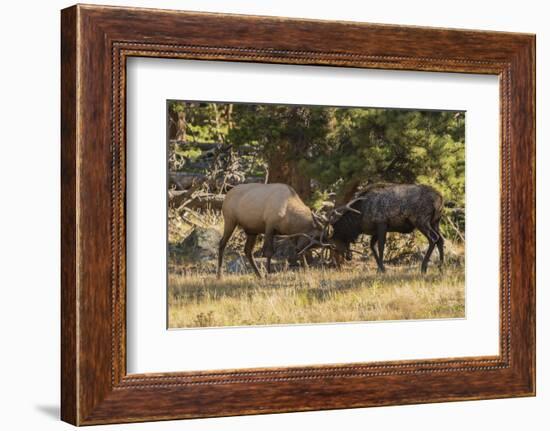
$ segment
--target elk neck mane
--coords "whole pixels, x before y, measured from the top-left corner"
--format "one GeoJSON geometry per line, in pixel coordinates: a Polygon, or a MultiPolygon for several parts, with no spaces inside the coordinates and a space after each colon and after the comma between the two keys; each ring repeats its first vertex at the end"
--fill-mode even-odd
{"type": "MultiPolygon", "coordinates": [[[[334,223],[333,227],[334,231],[333,238],[346,243],[355,242],[362,232],[361,219],[362,221],[362,214],[358,214],[354,212],[347,211],[334,223]]],[[[356,202],[350,207],[360,210],[361,208],[361,202],[356,202]]]]}
{"type": "MultiPolygon", "coordinates": [[[[347,211],[333,224],[334,232],[333,238],[346,243],[355,242],[362,233],[362,214],[354,213],[356,212],[347,211]]],[[[378,189],[381,189],[393,185],[388,183],[376,183],[368,186],[356,196],[361,197],[378,189]]],[[[363,203],[361,200],[352,204],[351,207],[360,211],[361,211],[363,203]]]]}

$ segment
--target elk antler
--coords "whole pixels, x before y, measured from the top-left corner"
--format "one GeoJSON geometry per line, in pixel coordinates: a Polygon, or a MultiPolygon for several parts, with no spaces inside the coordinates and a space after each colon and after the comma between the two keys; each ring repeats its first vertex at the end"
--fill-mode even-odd
{"type": "Polygon", "coordinates": [[[310,238],[310,242],[301,250],[297,253],[298,257],[302,255],[311,248],[317,245],[318,246],[325,248],[335,249],[334,245],[329,243],[325,243],[321,241],[317,240],[313,238],[310,238]]]}
{"type": "Polygon", "coordinates": [[[367,197],[365,196],[361,196],[352,200],[346,204],[337,208],[334,208],[331,213],[331,215],[336,214],[337,216],[341,216],[343,215],[343,211],[348,210],[358,214],[362,214],[360,213],[362,212],[350,206],[359,201],[367,199],[367,197]]]}
{"type": "Polygon", "coordinates": [[[325,248],[329,248],[333,249],[334,245],[330,243],[323,242],[322,237],[324,235],[321,235],[321,239],[319,240],[306,233],[295,233],[297,234],[281,235],[276,236],[280,238],[285,238],[304,237],[309,239],[309,243],[304,246],[301,251],[296,254],[300,256],[308,250],[314,246],[319,246],[325,248]]]}
{"type": "Polygon", "coordinates": [[[322,214],[314,212],[312,212],[312,215],[314,220],[320,227],[324,227],[328,221],[328,219],[322,214]]]}

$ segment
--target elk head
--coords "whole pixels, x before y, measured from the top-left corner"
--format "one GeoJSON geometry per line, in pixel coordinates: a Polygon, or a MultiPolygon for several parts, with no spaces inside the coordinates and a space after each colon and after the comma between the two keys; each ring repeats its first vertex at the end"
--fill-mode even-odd
{"type": "Polygon", "coordinates": [[[334,231],[333,226],[346,212],[350,211],[361,215],[361,211],[351,206],[358,201],[365,199],[364,197],[359,197],[352,200],[343,206],[335,207],[326,215],[318,213],[312,213],[315,227],[313,231],[308,233],[302,233],[291,235],[285,237],[297,237],[297,255],[301,256],[309,250],[317,248],[329,249],[338,267],[342,264],[343,259],[351,260],[352,251],[349,244],[343,242],[333,238],[334,231]]]}
{"type": "Polygon", "coordinates": [[[332,227],[327,225],[326,220],[323,216],[312,212],[313,220],[313,227],[312,231],[293,234],[283,235],[278,235],[279,238],[296,238],[296,253],[297,257],[301,257],[308,251],[315,248],[331,248],[334,246],[327,241],[327,234],[329,231],[332,236],[332,227]]]}
{"type": "Polygon", "coordinates": [[[332,256],[338,268],[342,264],[344,259],[350,261],[352,258],[353,251],[350,246],[350,242],[345,242],[338,238],[333,237],[334,231],[333,227],[341,218],[345,213],[350,212],[360,215],[363,213],[358,209],[352,206],[357,202],[367,199],[365,196],[360,196],[353,199],[344,205],[338,207],[334,207],[329,213],[325,219],[327,228],[326,232],[331,234],[327,236],[332,246],[332,256]]]}

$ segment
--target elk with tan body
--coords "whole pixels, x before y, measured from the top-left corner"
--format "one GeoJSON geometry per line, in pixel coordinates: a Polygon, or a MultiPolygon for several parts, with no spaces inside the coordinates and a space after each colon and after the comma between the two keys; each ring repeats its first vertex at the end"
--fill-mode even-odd
{"type": "Polygon", "coordinates": [[[236,227],[240,226],[246,233],[245,254],[257,276],[262,277],[253,256],[253,250],[258,234],[265,234],[263,252],[266,259],[267,272],[271,273],[271,259],[274,253],[274,236],[284,236],[297,238],[297,246],[298,254],[303,254],[306,244],[308,249],[313,245],[327,245],[322,243],[321,224],[312,211],[303,202],[293,188],[285,184],[268,184],[252,183],[235,186],[227,193],[222,206],[222,212],[224,220],[224,232],[219,244],[218,269],[218,278],[222,276],[223,253],[228,242],[236,227]],[[313,239],[320,236],[321,240],[313,239]]]}

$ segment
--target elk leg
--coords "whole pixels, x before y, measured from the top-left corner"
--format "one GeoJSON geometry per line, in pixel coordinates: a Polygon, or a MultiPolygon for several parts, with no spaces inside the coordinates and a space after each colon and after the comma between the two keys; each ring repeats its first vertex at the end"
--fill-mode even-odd
{"type": "Polygon", "coordinates": [[[444,262],[444,239],[440,232],[439,227],[439,220],[437,220],[434,224],[434,228],[433,226],[434,231],[438,234],[438,239],[436,243],[438,250],[440,260],[439,261],[439,266],[440,270],[442,269],[444,262]]]}
{"type": "Polygon", "coordinates": [[[219,245],[218,262],[217,279],[221,278],[223,271],[222,267],[223,259],[223,253],[227,243],[228,242],[236,227],[236,222],[224,220],[224,233],[221,239],[219,245]]]}
{"type": "Polygon", "coordinates": [[[309,269],[309,265],[307,261],[307,257],[305,253],[301,256],[301,257],[303,269],[305,270],[309,269]]]}
{"type": "Polygon", "coordinates": [[[418,228],[423,235],[428,239],[429,245],[421,265],[421,272],[426,274],[428,264],[432,253],[435,247],[437,241],[440,236],[435,233],[430,227],[426,226],[418,226],[418,228]]]}
{"type": "Polygon", "coordinates": [[[371,237],[370,244],[370,248],[378,267],[380,265],[379,262],[379,258],[378,254],[376,250],[376,244],[378,240],[377,236],[376,235],[372,235],[371,237]]]}
{"type": "Polygon", "coordinates": [[[378,271],[384,273],[385,269],[383,261],[385,242],[386,242],[387,226],[381,223],[377,225],[377,232],[376,236],[378,241],[378,257],[377,261],[378,267],[378,271]]]}
{"type": "Polygon", "coordinates": [[[335,265],[337,270],[341,270],[342,266],[342,258],[341,254],[337,251],[335,250],[330,250],[330,258],[335,265]]]}
{"type": "Polygon", "coordinates": [[[268,230],[265,234],[264,243],[264,255],[266,258],[266,264],[267,274],[271,273],[271,259],[274,253],[274,243],[273,245],[274,239],[273,232],[272,230],[268,230]]]}
{"type": "Polygon", "coordinates": [[[289,265],[294,266],[298,266],[301,260],[302,260],[300,256],[299,257],[297,253],[298,245],[298,238],[294,238],[289,242],[291,242],[293,246],[291,250],[290,249],[290,254],[287,258],[287,261],[289,265]]]}
{"type": "Polygon", "coordinates": [[[244,249],[245,253],[245,254],[251,265],[256,275],[261,279],[261,275],[253,256],[253,252],[254,246],[256,242],[257,236],[256,234],[247,234],[247,236],[244,249]]]}

